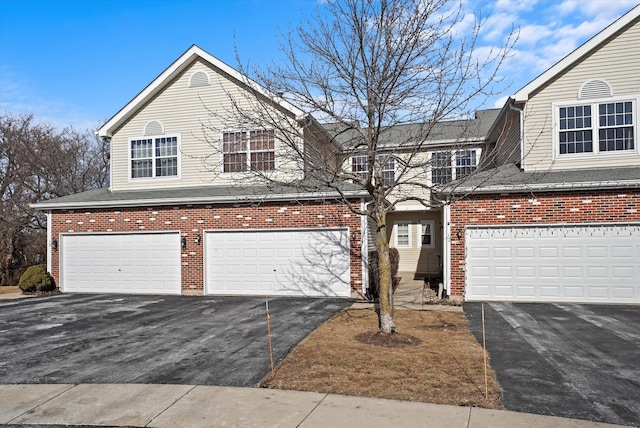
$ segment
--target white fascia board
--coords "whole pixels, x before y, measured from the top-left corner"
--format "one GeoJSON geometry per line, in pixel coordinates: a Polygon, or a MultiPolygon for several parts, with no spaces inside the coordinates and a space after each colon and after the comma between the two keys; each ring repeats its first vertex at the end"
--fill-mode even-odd
{"type": "MultiPolygon", "coordinates": [[[[326,199],[339,199],[340,195],[335,192],[309,192],[311,193],[264,195],[238,196],[197,197],[187,198],[168,198],[148,199],[142,200],[138,199],[110,201],[71,202],[49,203],[45,202],[30,204],[31,208],[42,210],[67,209],[102,208],[136,207],[147,206],[172,205],[189,205],[224,203],[230,203],[260,201],[266,202],[279,201],[305,200],[326,199]]],[[[368,193],[361,191],[342,192],[346,198],[368,198],[368,193]]]]}
{"type": "Polygon", "coordinates": [[[259,93],[276,102],[285,109],[294,114],[297,120],[302,120],[307,116],[304,112],[280,97],[270,93],[260,85],[223,62],[195,45],[193,45],[166,69],[143,90],[124,107],[103,125],[96,133],[100,137],[111,137],[113,131],[116,127],[142,104],[170,82],[174,76],[196,57],[200,57],[225,73],[259,93]]]}
{"type": "Polygon", "coordinates": [[[517,102],[523,102],[529,100],[529,94],[563,71],[617,32],[626,26],[640,16],[640,3],[617,20],[576,49],[518,91],[511,97],[517,102]]]}
{"type": "Polygon", "coordinates": [[[458,187],[453,192],[454,194],[465,193],[475,194],[494,193],[510,193],[525,192],[534,190],[539,191],[561,191],[587,189],[600,189],[605,190],[631,188],[635,188],[640,187],[640,180],[624,180],[600,182],[601,181],[591,182],[567,183],[546,183],[530,184],[508,185],[501,185],[487,186],[478,188],[466,187],[458,187]]]}

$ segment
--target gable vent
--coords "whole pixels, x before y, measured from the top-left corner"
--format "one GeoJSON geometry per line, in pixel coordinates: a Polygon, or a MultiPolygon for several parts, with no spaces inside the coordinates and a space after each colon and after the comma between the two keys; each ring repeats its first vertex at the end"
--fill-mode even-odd
{"type": "Polygon", "coordinates": [[[196,71],[191,77],[189,86],[192,87],[208,86],[210,84],[209,80],[209,76],[205,72],[201,71],[196,71]]]}
{"type": "Polygon", "coordinates": [[[604,98],[613,96],[612,90],[609,84],[605,81],[601,79],[594,79],[584,83],[579,90],[578,99],[585,99],[604,98]]]}
{"type": "Polygon", "coordinates": [[[145,136],[156,135],[160,135],[164,134],[164,129],[162,124],[158,121],[151,121],[146,124],[145,128],[144,133],[145,136]]]}

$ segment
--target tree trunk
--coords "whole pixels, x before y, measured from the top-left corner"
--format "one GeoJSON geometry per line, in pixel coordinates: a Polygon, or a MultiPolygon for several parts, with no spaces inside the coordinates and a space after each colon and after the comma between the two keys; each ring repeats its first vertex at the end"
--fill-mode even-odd
{"type": "Polygon", "coordinates": [[[390,334],[395,333],[393,293],[390,259],[389,258],[389,245],[387,237],[386,224],[386,213],[381,210],[376,213],[377,233],[375,242],[379,260],[378,264],[379,272],[380,289],[379,302],[379,319],[380,329],[383,333],[390,334]]]}

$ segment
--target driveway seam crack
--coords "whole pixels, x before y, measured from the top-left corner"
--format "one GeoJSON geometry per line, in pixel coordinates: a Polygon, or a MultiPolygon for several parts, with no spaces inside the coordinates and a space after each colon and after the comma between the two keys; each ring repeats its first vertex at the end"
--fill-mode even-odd
{"type": "MultiPolygon", "coordinates": [[[[34,410],[47,403],[65,393],[78,386],[80,384],[71,384],[71,386],[46,400],[39,403],[36,406],[29,409],[17,416],[7,422],[8,424],[11,423],[17,419],[29,413],[34,411],[34,410]]],[[[30,384],[33,385],[39,385],[37,384],[30,384]]]]}
{"type": "Polygon", "coordinates": [[[324,394],[324,395],[321,400],[318,401],[318,402],[308,413],[296,427],[297,428],[299,428],[308,418],[322,403],[329,395],[330,394],[324,394]]]}
{"type": "Polygon", "coordinates": [[[172,403],[170,404],[156,415],[149,420],[144,426],[146,427],[150,426],[153,422],[155,420],[160,416],[165,413],[168,409],[172,407],[181,400],[188,394],[195,389],[198,385],[192,385],[192,387],[179,397],[172,403]]]}

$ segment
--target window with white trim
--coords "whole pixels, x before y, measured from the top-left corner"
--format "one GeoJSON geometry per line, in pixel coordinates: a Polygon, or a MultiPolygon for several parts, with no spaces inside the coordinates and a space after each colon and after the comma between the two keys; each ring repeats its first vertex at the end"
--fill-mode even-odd
{"type": "MultiPolygon", "coordinates": [[[[390,154],[379,154],[378,158],[382,165],[381,174],[382,176],[383,186],[388,187],[392,186],[395,181],[395,172],[396,168],[394,155],[390,154]]],[[[365,179],[367,177],[369,170],[368,155],[357,155],[351,157],[351,172],[365,179]]]]}
{"type": "Polygon", "coordinates": [[[179,136],[157,136],[130,140],[130,148],[131,168],[130,173],[132,179],[145,178],[174,177],[178,177],[178,156],[179,136]]]}
{"type": "Polygon", "coordinates": [[[560,157],[581,154],[592,154],[631,151],[637,148],[635,141],[636,113],[636,100],[608,100],[605,102],[562,104],[556,105],[557,123],[557,153],[560,157]]]}
{"type": "Polygon", "coordinates": [[[223,144],[223,172],[227,173],[231,173],[251,171],[275,171],[275,134],[274,130],[254,130],[252,131],[229,131],[223,132],[222,138],[223,144]]]}
{"type": "Polygon", "coordinates": [[[477,168],[481,149],[464,149],[453,151],[439,151],[431,153],[431,182],[434,184],[442,184],[463,178],[475,172],[477,168]]]}
{"type": "Polygon", "coordinates": [[[396,248],[411,248],[411,235],[410,231],[411,227],[409,222],[396,222],[394,227],[395,233],[395,244],[396,248]]]}
{"type": "Polygon", "coordinates": [[[435,248],[435,221],[431,220],[420,220],[418,223],[418,248],[435,248]]]}

